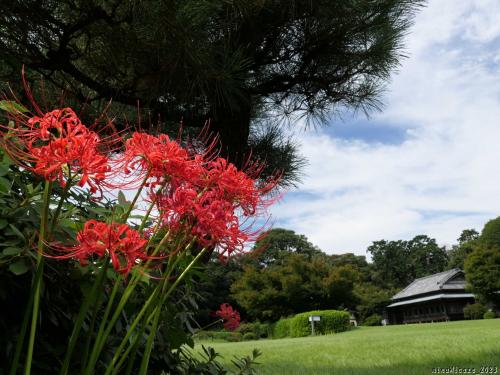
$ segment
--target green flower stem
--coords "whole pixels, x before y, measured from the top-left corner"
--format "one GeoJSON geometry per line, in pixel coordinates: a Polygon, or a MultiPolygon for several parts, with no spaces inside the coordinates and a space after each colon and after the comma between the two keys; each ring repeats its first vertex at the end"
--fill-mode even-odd
{"type": "Polygon", "coordinates": [[[61,375],[67,375],[70,364],[71,356],[73,352],[75,346],[84,320],[91,304],[95,304],[97,299],[97,294],[99,290],[102,286],[109,264],[108,259],[105,259],[105,263],[100,272],[98,277],[94,281],[91,291],[86,297],[81,305],[70,339],[62,367],[59,373],[61,375]]]}
{"type": "MultiPolygon", "coordinates": [[[[16,375],[20,357],[22,349],[24,344],[24,340],[31,315],[33,303],[35,288],[31,288],[28,303],[25,309],[21,330],[17,341],[15,353],[13,358],[9,375],[16,375]]],[[[34,281],[34,285],[38,284],[43,270],[40,266],[35,273],[34,281]]]]}
{"type": "Polygon", "coordinates": [[[91,323],[88,330],[89,334],[87,336],[83,350],[81,358],[82,358],[81,367],[81,372],[85,371],[85,365],[87,361],[91,343],[95,325],[100,307],[101,306],[104,288],[100,287],[98,290],[95,303],[93,309],[91,323]]]}
{"type": "MultiPolygon", "coordinates": [[[[95,364],[109,334],[135,287],[139,279],[139,275],[135,274],[125,289],[121,299],[118,304],[110,321],[106,327],[107,320],[117,292],[119,285],[118,281],[116,282],[106,308],[96,339],[85,374],[88,374],[91,369],[95,364]]],[[[150,175],[151,170],[148,171],[134,197],[127,212],[121,218],[123,223],[126,223],[150,175]]],[[[153,202],[148,209],[147,216],[150,214],[155,202],[153,202]]],[[[142,219],[141,228],[146,224],[147,217],[142,219]]]]}
{"type": "MultiPolygon", "coordinates": [[[[141,232],[143,229],[157,201],[156,195],[154,199],[155,200],[153,200],[148,208],[148,209],[142,220],[139,229],[138,227],[138,232],[141,232]]],[[[158,195],[165,187],[168,182],[168,180],[165,180],[160,187],[157,192],[158,195]]]]}
{"type": "Polygon", "coordinates": [[[142,182],[136,194],[133,199],[127,212],[123,215],[122,219],[123,223],[126,223],[141,193],[150,175],[151,171],[152,170],[148,170],[143,181],[142,182]]]}
{"type": "Polygon", "coordinates": [[[136,230],[141,233],[150,215],[152,210],[154,207],[156,203],[157,199],[155,198],[150,205],[144,216],[138,229],[136,230]]]}
{"type": "MultiPolygon", "coordinates": [[[[132,277],[125,289],[121,300],[120,301],[119,305],[124,307],[129,297],[134,290],[138,283],[140,279],[140,273],[136,272],[132,277]]],[[[156,255],[159,250],[164,244],[168,240],[169,232],[167,232],[160,242],[156,247],[152,255],[156,255]]],[[[106,319],[109,314],[109,309],[110,305],[108,302],[108,307],[107,312],[104,317],[103,321],[104,323],[106,319]]],[[[99,334],[98,332],[98,337],[102,336],[103,332],[102,331],[103,327],[102,324],[99,334]]],[[[121,311],[122,310],[118,311],[118,307],[114,314],[118,317],[118,316],[121,311]]],[[[145,265],[146,268],[150,261],[148,260],[145,265]]],[[[114,324],[114,320],[113,322],[109,324],[114,324]]],[[[122,350],[120,349],[118,353],[122,350]]]]}
{"type": "MultiPolygon", "coordinates": [[[[152,329],[149,337],[147,343],[143,358],[141,362],[141,366],[139,371],[139,375],[146,375],[148,369],[149,361],[158,325],[160,312],[162,307],[164,303],[173,292],[179,284],[186,276],[190,271],[191,269],[204,254],[207,250],[207,248],[203,248],[200,252],[190,263],[184,270],[178,278],[172,284],[166,293],[162,297],[160,302],[158,311],[156,314],[152,329]]],[[[168,277],[166,280],[168,281],[168,277]]]]}
{"type": "MultiPolygon", "coordinates": [[[[155,289],[150,297],[134,321],[129,328],[125,337],[123,338],[112,359],[108,366],[108,370],[105,374],[109,374],[114,367],[120,357],[121,353],[128,341],[130,337],[134,331],[142,316],[149,306],[150,300],[152,301],[151,296],[158,293],[162,287],[164,288],[165,284],[168,283],[168,279],[178,263],[186,252],[192,245],[194,241],[191,241],[186,247],[184,252],[177,256],[175,262],[172,263],[172,257],[170,257],[168,262],[167,269],[163,278],[163,283],[160,283],[155,289]]],[[[130,350],[136,341],[134,341],[127,349],[118,363],[117,368],[119,368],[125,359],[130,350]]],[[[154,315],[150,315],[146,322],[146,326],[153,316],[154,315]]],[[[157,251],[161,246],[161,241],[156,249],[157,251]]],[[[168,232],[162,240],[168,238],[168,232]]],[[[139,336],[136,336],[135,340],[139,340],[139,336]]],[[[158,308],[158,303],[155,308],[158,308]]],[[[160,301],[160,306],[162,303],[160,301]]]]}
{"type": "Polygon", "coordinates": [[[114,374],[112,375],[118,374],[119,371],[131,350],[135,350],[136,352],[141,337],[144,332],[145,328],[149,323],[153,317],[158,308],[158,305],[153,309],[153,313],[149,315],[145,322],[142,326],[139,332],[134,337],[132,342],[120,357],[120,354],[126,344],[129,340],[133,331],[140,320],[135,320],[128,330],[127,335],[121,342],[119,347],[116,351],[114,356],[106,371],[105,375],[114,374]],[[119,357],[120,359],[116,365],[114,365],[119,357]]]}
{"type": "Polygon", "coordinates": [[[48,217],[49,205],[49,201],[52,183],[50,181],[46,181],[43,196],[43,205],[41,218],[40,231],[37,249],[37,273],[40,273],[39,277],[35,279],[33,287],[34,289],[31,320],[31,326],[26,361],[24,371],[25,375],[30,375],[31,369],[34,345],[37,325],[39,310],[41,287],[43,276],[44,259],[43,255],[44,243],[46,232],[48,217]]]}
{"type": "MultiPolygon", "coordinates": [[[[16,374],[22,349],[24,343],[24,339],[26,334],[28,323],[30,316],[30,312],[33,308],[33,304],[34,296],[36,288],[31,288],[29,297],[29,301],[24,314],[23,321],[21,328],[21,331],[18,338],[13,360],[9,375],[14,375],[16,374]]],[[[54,215],[51,222],[51,227],[49,233],[53,232],[56,222],[67,194],[71,186],[72,179],[70,178],[67,182],[62,194],[54,215]]],[[[34,277],[34,281],[33,285],[36,285],[41,282],[40,280],[43,273],[43,267],[38,267],[34,277]]],[[[30,202],[26,199],[26,203],[30,202]]],[[[45,236],[49,235],[47,232],[45,236]]]]}
{"type": "Polygon", "coordinates": [[[160,304],[155,310],[152,315],[154,316],[153,324],[152,324],[150,332],[148,337],[144,354],[140,367],[139,374],[146,374],[148,367],[153,346],[156,334],[156,331],[158,328],[159,319],[161,314],[161,310],[162,305],[160,304]]]}
{"type": "Polygon", "coordinates": [[[145,313],[151,306],[157,296],[159,291],[158,288],[155,288],[148,299],[143,306],[136,317],[133,322],[127,330],[127,332],[125,336],[122,340],[118,348],[116,349],[115,354],[111,362],[108,366],[107,374],[113,369],[114,365],[118,359],[120,354],[124,347],[127,343],[133,332],[134,332],[137,325],[141,320],[145,313]]]}
{"type": "Polygon", "coordinates": [[[50,230],[50,233],[52,233],[55,227],[55,225],[62,209],[62,207],[71,187],[72,180],[71,176],[67,181],[65,186],[63,189],[58,205],[52,218],[50,230]]]}
{"type": "MultiPolygon", "coordinates": [[[[124,375],[131,375],[132,373],[134,362],[138,351],[140,340],[140,336],[141,338],[143,334],[145,329],[145,326],[143,326],[138,334],[138,337],[133,344],[132,352],[130,354],[128,360],[127,369],[126,367],[124,375]]],[[[119,371],[121,367],[122,364],[127,357],[127,355],[124,355],[118,364],[116,369],[114,370],[113,375],[119,375],[119,371]]]]}
{"type": "MultiPolygon", "coordinates": [[[[84,373],[90,375],[101,351],[105,343],[107,337],[117,319],[119,315],[119,312],[113,315],[114,321],[109,323],[109,331],[106,327],[106,322],[111,311],[112,306],[117,293],[119,288],[120,280],[121,279],[117,279],[114,285],[110,296],[103,316],[90,358],[84,373]]],[[[125,294],[120,301],[119,306],[122,302],[123,298],[125,294]]]]}

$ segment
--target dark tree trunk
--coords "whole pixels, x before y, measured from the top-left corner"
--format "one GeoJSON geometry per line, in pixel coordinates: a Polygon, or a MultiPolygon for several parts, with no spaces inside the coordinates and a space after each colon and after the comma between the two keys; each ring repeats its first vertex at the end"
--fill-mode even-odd
{"type": "Polygon", "coordinates": [[[247,102],[240,102],[237,109],[222,105],[215,107],[211,117],[212,119],[211,130],[219,136],[221,148],[221,155],[229,160],[241,168],[248,156],[248,141],[251,117],[251,107],[250,100],[247,102]]]}

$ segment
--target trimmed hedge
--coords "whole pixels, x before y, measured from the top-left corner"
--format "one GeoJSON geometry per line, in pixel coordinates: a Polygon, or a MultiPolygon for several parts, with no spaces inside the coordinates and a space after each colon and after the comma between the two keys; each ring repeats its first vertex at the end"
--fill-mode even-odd
{"type": "Polygon", "coordinates": [[[283,318],[274,324],[272,334],[273,338],[283,338],[291,336],[291,329],[290,331],[291,322],[293,318],[283,318]]]}
{"type": "Polygon", "coordinates": [[[314,315],[321,315],[321,321],[315,323],[315,334],[326,334],[346,331],[350,329],[350,315],[347,311],[327,310],[323,310],[321,311],[312,311],[298,314],[290,318],[282,319],[275,323],[273,334],[273,338],[294,337],[303,337],[311,334],[311,324],[309,321],[309,316],[314,315]]]}

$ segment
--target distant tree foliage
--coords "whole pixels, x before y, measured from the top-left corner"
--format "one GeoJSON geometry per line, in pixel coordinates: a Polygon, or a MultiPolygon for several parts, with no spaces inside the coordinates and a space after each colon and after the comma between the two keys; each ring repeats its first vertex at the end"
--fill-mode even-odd
{"type": "Polygon", "coordinates": [[[472,290],[479,298],[485,302],[491,302],[500,307],[500,216],[486,223],[474,249],[467,257],[465,263],[465,271],[466,279],[472,290]]]}
{"type": "Polygon", "coordinates": [[[267,266],[273,264],[281,264],[286,257],[291,253],[304,254],[309,260],[316,255],[322,254],[322,251],[307,240],[306,236],[297,234],[294,231],[281,228],[274,228],[268,232],[260,239],[256,242],[252,252],[247,258],[248,261],[254,261],[259,266],[267,266]]]}
{"type": "Polygon", "coordinates": [[[465,229],[462,233],[458,239],[458,244],[452,246],[451,250],[448,251],[448,269],[458,268],[462,270],[464,269],[464,264],[467,257],[474,249],[478,242],[479,234],[476,230],[472,229],[465,229]]]}
{"type": "Polygon", "coordinates": [[[212,259],[205,264],[206,272],[199,275],[199,279],[196,280],[193,288],[195,292],[198,308],[194,313],[195,320],[198,324],[199,328],[212,324],[215,320],[213,314],[222,304],[226,303],[230,304],[242,313],[242,317],[245,318],[245,314],[236,303],[236,302],[230,295],[230,290],[231,286],[239,276],[242,269],[238,258],[231,258],[226,262],[222,262],[217,259],[212,259]]]}
{"type": "Polygon", "coordinates": [[[275,321],[281,317],[313,309],[346,308],[355,312],[359,323],[373,315],[383,315],[384,309],[394,294],[417,278],[443,271],[449,266],[461,268],[465,259],[466,277],[474,293],[484,302],[495,302],[499,299],[500,261],[500,248],[481,246],[482,240],[491,245],[492,232],[492,226],[489,222],[481,236],[473,229],[463,230],[456,245],[447,253],[444,247],[438,246],[436,240],[424,235],[419,235],[408,241],[374,241],[367,251],[372,255],[372,262],[368,263],[365,257],[349,253],[328,255],[315,246],[303,235],[281,228],[272,229],[268,235],[257,242],[253,251],[229,261],[229,265],[213,262],[208,265],[211,269],[207,280],[201,280],[198,290],[211,307],[220,301],[229,301],[237,305],[245,320],[275,321]],[[230,272],[224,273],[228,265],[230,272]]]}
{"type": "MultiPolygon", "coordinates": [[[[0,11],[0,81],[18,84],[22,63],[26,68],[30,82],[43,78],[49,91],[64,89],[68,96],[88,103],[99,111],[109,99],[122,106],[123,111],[136,109],[139,102],[144,111],[144,117],[177,123],[183,118],[186,127],[201,127],[207,119],[212,119],[212,129],[220,135],[225,155],[241,164],[248,149],[252,124],[279,123],[284,119],[292,120],[302,117],[312,120],[325,120],[328,114],[346,108],[368,110],[380,107],[380,92],[403,56],[403,39],[412,21],[414,13],[423,4],[422,0],[185,0],[181,1],[135,0],[12,0],[3,2],[0,11]]],[[[276,160],[284,172],[285,182],[297,179],[297,169],[302,163],[291,142],[283,141],[283,134],[275,129],[270,138],[267,131],[250,142],[260,158],[271,164],[276,160]],[[282,153],[283,157],[275,158],[275,153],[282,153]]]]}
{"type": "Polygon", "coordinates": [[[448,260],[445,248],[438,246],[436,240],[425,235],[419,235],[408,241],[408,253],[410,257],[412,277],[418,278],[443,271],[447,264],[448,260]]]}
{"type": "Polygon", "coordinates": [[[378,286],[371,282],[356,284],[354,291],[359,301],[356,306],[356,310],[360,321],[363,322],[369,317],[375,314],[378,315],[382,315],[386,307],[390,302],[391,297],[396,293],[396,289],[389,289],[378,286]]]}
{"type": "Polygon", "coordinates": [[[316,257],[309,259],[304,254],[290,253],[281,264],[275,264],[262,268],[258,268],[254,265],[246,265],[242,274],[231,287],[232,296],[252,319],[268,320],[275,321],[282,317],[314,309],[327,309],[345,307],[354,307],[357,300],[353,292],[354,283],[359,279],[359,274],[355,268],[351,266],[332,267],[328,263],[328,259],[326,255],[316,257]]]}
{"type": "Polygon", "coordinates": [[[397,241],[376,241],[368,247],[367,252],[371,253],[372,257],[374,272],[374,278],[379,284],[388,287],[403,288],[415,279],[421,277],[443,271],[448,263],[447,254],[445,248],[438,246],[436,240],[424,235],[419,235],[408,241],[399,240],[397,241]]]}
{"type": "Polygon", "coordinates": [[[482,230],[481,234],[479,238],[479,241],[482,246],[489,247],[493,247],[500,248],[500,217],[491,220],[487,222],[482,230]]]}

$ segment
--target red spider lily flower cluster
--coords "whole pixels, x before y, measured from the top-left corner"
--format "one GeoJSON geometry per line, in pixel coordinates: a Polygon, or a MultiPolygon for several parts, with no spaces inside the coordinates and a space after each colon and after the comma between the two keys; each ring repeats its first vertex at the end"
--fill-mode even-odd
{"type": "Polygon", "coordinates": [[[125,151],[123,156],[124,168],[126,173],[130,173],[130,168],[139,172],[146,173],[156,181],[161,181],[166,175],[170,178],[180,178],[189,179],[192,175],[191,167],[195,166],[188,163],[188,153],[175,141],[171,140],[168,136],[163,134],[156,136],[141,132],[134,132],[131,138],[125,142],[125,151]]]}
{"type": "Polygon", "coordinates": [[[231,305],[225,303],[220,305],[219,310],[215,311],[215,316],[221,318],[223,321],[224,328],[229,331],[233,331],[239,327],[240,323],[240,315],[238,311],[234,309],[231,305]]]}
{"type": "Polygon", "coordinates": [[[99,151],[102,142],[96,133],[83,124],[71,108],[65,108],[51,111],[40,116],[35,116],[28,118],[21,114],[17,114],[14,119],[14,126],[2,126],[2,141],[8,154],[23,167],[28,169],[50,181],[58,181],[63,187],[70,178],[78,180],[78,186],[88,185],[91,192],[96,192],[104,182],[110,169],[107,156],[99,151]]]}
{"type": "Polygon", "coordinates": [[[202,154],[192,154],[175,142],[170,140],[166,135],[154,136],[135,132],[127,142],[123,158],[126,169],[138,166],[144,175],[152,177],[150,200],[156,202],[160,223],[172,232],[188,234],[190,238],[195,238],[200,247],[215,248],[222,257],[243,250],[245,242],[256,239],[257,232],[252,232],[249,227],[244,227],[242,219],[254,216],[273,201],[267,197],[270,190],[275,187],[276,180],[262,184],[224,159],[206,157],[208,153],[202,154]],[[153,189],[159,185],[163,187],[158,192],[153,189]]]}
{"type": "MultiPolygon", "coordinates": [[[[216,157],[210,144],[206,145],[204,152],[199,152],[200,147],[192,145],[184,147],[164,134],[154,135],[134,131],[126,141],[117,133],[112,147],[101,139],[98,134],[83,124],[71,108],[56,109],[44,114],[35,106],[40,115],[31,117],[20,112],[12,111],[10,125],[0,125],[0,141],[10,156],[23,167],[51,181],[57,181],[63,186],[70,181],[81,186],[88,185],[92,193],[108,188],[130,189],[147,186],[149,203],[155,205],[158,221],[153,230],[149,227],[143,232],[153,236],[155,230],[167,230],[178,247],[169,251],[176,251],[185,245],[194,241],[201,247],[216,250],[222,258],[243,250],[246,242],[257,238],[258,231],[251,231],[251,219],[261,214],[274,199],[269,198],[269,192],[276,186],[277,178],[263,183],[258,178],[259,166],[254,165],[240,170],[225,159],[216,157]],[[118,176],[123,176],[123,182],[118,182],[118,176]],[[184,238],[186,243],[178,243],[180,238],[184,238]],[[109,150],[115,151],[111,159],[109,150]]],[[[128,273],[135,264],[146,257],[145,240],[125,224],[107,224],[91,220],[78,235],[76,247],[60,249],[67,252],[61,257],[78,259],[84,265],[93,257],[102,257],[108,253],[117,272],[128,273]]],[[[168,251],[161,251],[158,258],[168,255],[168,251]]]]}
{"type": "Polygon", "coordinates": [[[77,245],[67,248],[62,247],[57,250],[68,253],[60,256],[52,256],[57,259],[75,258],[83,265],[87,265],[92,258],[102,258],[109,254],[113,267],[116,271],[123,274],[128,274],[133,266],[142,261],[148,259],[145,250],[148,240],[141,237],[140,233],[132,229],[127,224],[112,223],[110,224],[94,220],[90,220],[85,223],[83,230],[77,233],[77,245]]]}

